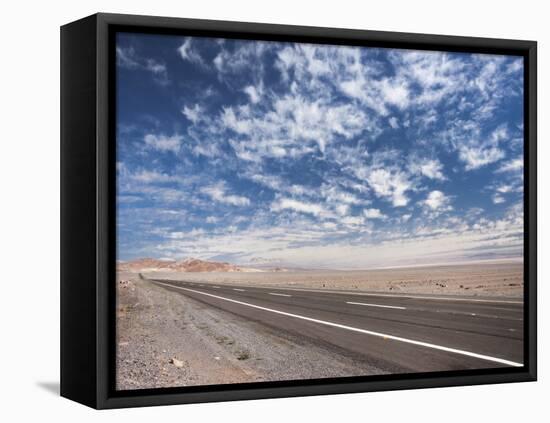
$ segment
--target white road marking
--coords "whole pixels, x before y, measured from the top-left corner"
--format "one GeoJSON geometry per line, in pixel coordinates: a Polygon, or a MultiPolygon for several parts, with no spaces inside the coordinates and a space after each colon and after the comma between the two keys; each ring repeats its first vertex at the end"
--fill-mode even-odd
{"type": "Polygon", "coordinates": [[[503,300],[481,299],[461,298],[439,297],[422,296],[410,295],[403,295],[381,294],[360,294],[363,295],[391,297],[398,297],[416,299],[438,300],[457,301],[477,302],[492,303],[515,304],[523,304],[523,301],[503,300]]]}
{"type": "Polygon", "coordinates": [[[212,288],[216,288],[217,289],[221,287],[219,286],[212,286],[212,288]]]}
{"type": "Polygon", "coordinates": [[[326,293],[363,296],[385,297],[394,298],[424,299],[429,300],[463,301],[470,302],[494,303],[507,304],[524,304],[524,302],[520,300],[507,300],[471,298],[451,297],[446,297],[426,296],[410,294],[392,294],[376,293],[354,292],[342,290],[343,291],[329,290],[297,288],[283,287],[279,287],[276,289],[291,291],[326,293]]]}
{"type": "Polygon", "coordinates": [[[376,304],[365,303],[357,302],[346,302],[347,304],[356,305],[360,305],[367,306],[384,308],[397,309],[406,310],[406,307],[397,306],[393,306],[376,304]]]}
{"type": "Polygon", "coordinates": [[[204,292],[158,282],[159,284],[215,298],[253,308],[303,320],[360,333],[420,346],[457,354],[481,359],[515,367],[522,367],[523,363],[516,362],[496,357],[485,355],[425,342],[405,338],[373,331],[363,329],[322,320],[312,318],[256,305],[204,292]]]}
{"type": "Polygon", "coordinates": [[[341,291],[341,292],[333,290],[321,290],[297,288],[291,288],[281,287],[277,289],[285,290],[309,292],[326,293],[350,295],[367,296],[381,297],[400,298],[435,300],[460,301],[492,303],[513,304],[524,304],[524,301],[508,300],[485,299],[473,298],[447,297],[422,296],[420,295],[398,294],[368,293],[360,292],[341,291]]]}
{"type": "Polygon", "coordinates": [[[280,296],[286,297],[290,297],[293,295],[278,293],[271,293],[270,291],[269,295],[280,296]]]}
{"type": "Polygon", "coordinates": [[[477,314],[479,313],[464,312],[449,310],[442,310],[436,309],[434,310],[430,309],[409,307],[395,306],[384,305],[367,303],[357,302],[346,302],[347,304],[386,308],[395,309],[410,310],[423,312],[436,313],[443,313],[460,315],[464,315],[474,317],[478,317],[500,319],[518,321],[523,321],[523,319],[514,318],[510,317],[504,317],[495,315],[477,314]]]}
{"type": "Polygon", "coordinates": [[[235,291],[242,291],[240,292],[246,291],[244,289],[234,288],[232,289],[235,291]]]}

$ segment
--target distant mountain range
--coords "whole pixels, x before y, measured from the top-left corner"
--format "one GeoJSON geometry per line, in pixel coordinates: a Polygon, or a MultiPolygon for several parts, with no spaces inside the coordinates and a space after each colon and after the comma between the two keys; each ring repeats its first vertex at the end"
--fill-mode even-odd
{"type": "Polygon", "coordinates": [[[143,258],[130,261],[119,261],[116,268],[120,271],[142,272],[149,271],[198,272],[261,272],[261,270],[249,267],[243,267],[224,262],[207,261],[194,258],[188,258],[180,261],[172,260],[164,260],[149,258],[143,258]]]}

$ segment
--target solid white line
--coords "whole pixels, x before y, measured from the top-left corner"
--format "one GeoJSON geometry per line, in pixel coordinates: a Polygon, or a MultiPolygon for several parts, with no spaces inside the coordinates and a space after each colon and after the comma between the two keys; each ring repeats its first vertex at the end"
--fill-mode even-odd
{"type": "Polygon", "coordinates": [[[397,309],[406,310],[406,307],[396,306],[383,305],[366,303],[356,302],[345,302],[348,304],[356,305],[360,305],[367,306],[384,308],[397,309]]]}
{"type": "Polygon", "coordinates": [[[272,292],[268,293],[269,295],[280,296],[286,297],[290,297],[292,296],[288,294],[274,293],[270,293],[272,292]]]}
{"type": "Polygon", "coordinates": [[[244,289],[234,288],[232,289],[235,291],[242,291],[240,292],[245,291],[244,289]]]}
{"type": "Polygon", "coordinates": [[[241,305],[290,317],[334,327],[392,340],[425,347],[443,351],[472,357],[507,365],[515,367],[522,367],[523,363],[514,362],[496,357],[480,354],[429,343],[400,337],[340,324],[321,320],[268,308],[208,293],[158,282],[163,285],[208,296],[241,305]]]}

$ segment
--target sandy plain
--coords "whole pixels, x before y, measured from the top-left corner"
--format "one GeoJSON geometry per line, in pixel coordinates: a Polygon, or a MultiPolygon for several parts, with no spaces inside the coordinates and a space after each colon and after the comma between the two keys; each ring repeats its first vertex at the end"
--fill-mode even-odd
{"type": "Polygon", "coordinates": [[[383,269],[343,271],[296,271],[244,273],[238,272],[212,273],[202,273],[152,272],[143,274],[150,278],[181,280],[206,283],[319,289],[426,294],[522,297],[524,288],[523,279],[523,261],[505,261],[485,262],[465,264],[383,269]]]}

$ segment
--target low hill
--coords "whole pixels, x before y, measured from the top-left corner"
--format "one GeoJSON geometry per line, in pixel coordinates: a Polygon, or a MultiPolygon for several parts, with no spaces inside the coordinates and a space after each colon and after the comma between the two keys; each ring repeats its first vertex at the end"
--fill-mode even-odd
{"type": "Polygon", "coordinates": [[[181,261],[169,260],[162,260],[150,258],[143,258],[130,261],[120,262],[117,263],[117,271],[124,271],[140,272],[153,271],[163,271],[186,272],[245,272],[256,271],[255,269],[245,268],[224,262],[207,261],[194,258],[189,258],[181,261]]]}

